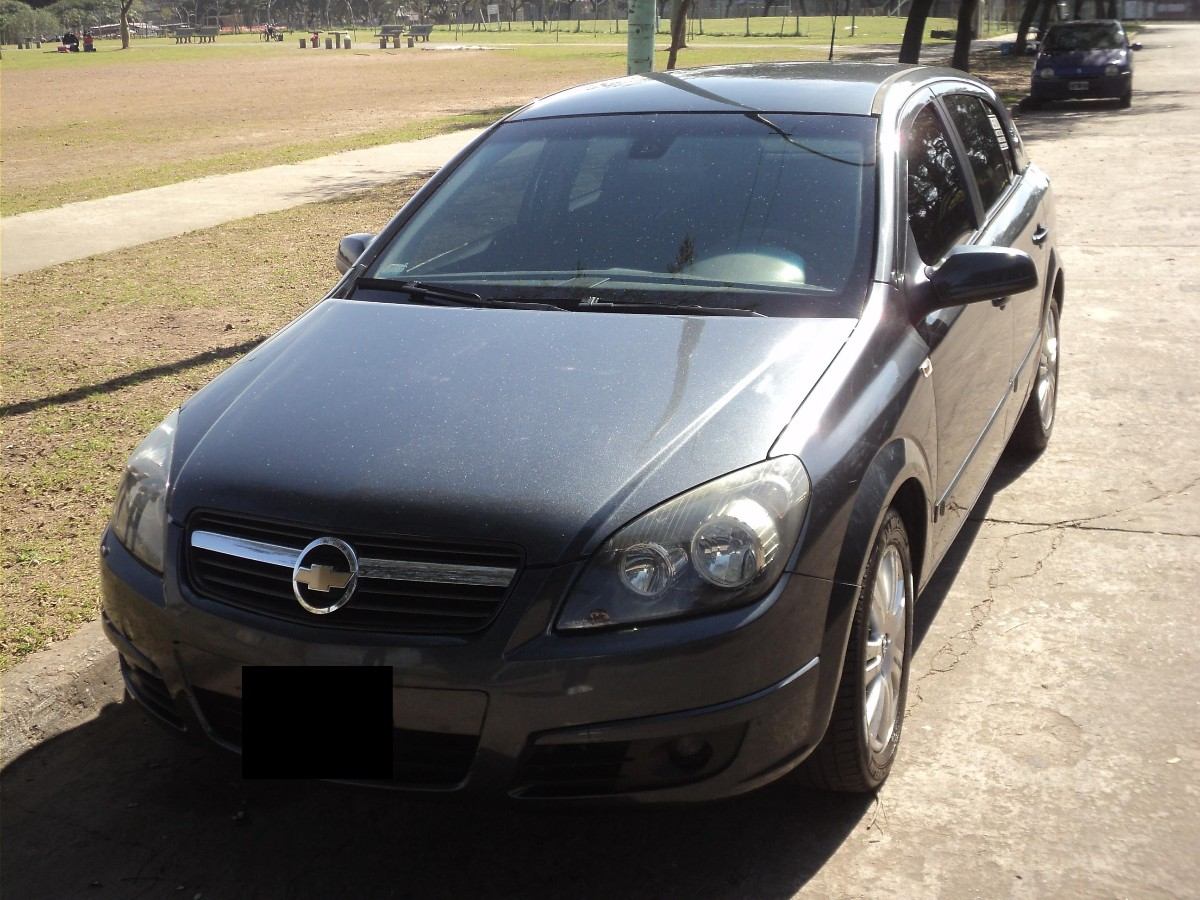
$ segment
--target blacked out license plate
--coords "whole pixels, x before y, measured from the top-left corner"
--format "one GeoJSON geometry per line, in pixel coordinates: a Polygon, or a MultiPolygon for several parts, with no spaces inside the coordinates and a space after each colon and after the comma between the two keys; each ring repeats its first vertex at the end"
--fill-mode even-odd
{"type": "Polygon", "coordinates": [[[390,780],[393,769],[392,667],[316,666],[247,666],[242,668],[242,770],[246,779],[325,779],[390,780]]]}
{"type": "Polygon", "coordinates": [[[1079,80],[1077,81],[1069,81],[1068,86],[1069,90],[1074,91],[1087,91],[1089,87],[1089,82],[1086,80],[1079,80]]]}

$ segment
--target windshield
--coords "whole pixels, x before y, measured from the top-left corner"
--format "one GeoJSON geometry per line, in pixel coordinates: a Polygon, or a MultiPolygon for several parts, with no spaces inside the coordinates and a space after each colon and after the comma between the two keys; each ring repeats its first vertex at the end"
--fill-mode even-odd
{"type": "Polygon", "coordinates": [[[367,274],[369,278],[451,286],[492,298],[750,308],[768,315],[858,315],[865,292],[873,246],[875,187],[875,121],[869,117],[744,113],[646,114],[558,118],[504,123],[452,173],[397,234],[367,274]]]}
{"type": "Polygon", "coordinates": [[[1116,23],[1097,23],[1084,25],[1061,26],[1053,28],[1048,33],[1043,46],[1047,51],[1058,52],[1079,51],[1093,49],[1119,49],[1125,46],[1124,34],[1116,23]]]}

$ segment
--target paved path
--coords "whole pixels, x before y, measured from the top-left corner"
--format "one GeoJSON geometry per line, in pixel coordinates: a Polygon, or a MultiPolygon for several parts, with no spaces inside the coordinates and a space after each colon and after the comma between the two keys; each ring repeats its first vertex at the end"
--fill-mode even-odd
{"type": "Polygon", "coordinates": [[[918,637],[904,742],[895,771],[876,802],[774,789],[731,803],[692,810],[534,812],[428,803],[339,786],[240,782],[236,762],[163,734],[130,703],[110,702],[72,729],[27,751],[4,770],[0,895],[17,898],[571,897],[896,898],[1196,897],[1199,883],[1200,708],[1191,687],[1200,680],[1196,599],[1200,594],[1200,437],[1195,412],[1200,305],[1200,24],[1157,26],[1144,35],[1133,110],[1105,106],[1047,111],[1019,119],[1033,156],[1054,178],[1067,280],[1060,418],[1050,450],[1028,469],[999,471],[918,607],[918,637]]]}
{"type": "Polygon", "coordinates": [[[476,129],[450,133],[426,139],[346,152],[298,163],[203,178],[0,219],[0,271],[8,276],[222,224],[231,220],[279,210],[360,191],[412,175],[436,170],[480,131],[476,129]]]}

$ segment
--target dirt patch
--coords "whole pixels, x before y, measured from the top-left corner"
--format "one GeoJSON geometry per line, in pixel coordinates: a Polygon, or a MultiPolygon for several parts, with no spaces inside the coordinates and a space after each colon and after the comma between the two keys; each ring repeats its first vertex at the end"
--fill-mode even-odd
{"type": "Polygon", "coordinates": [[[142,435],[167,413],[253,346],[316,301],[336,279],[333,262],[337,239],[347,232],[378,230],[421,182],[413,179],[364,195],[243,220],[228,225],[5,280],[2,309],[9,339],[0,369],[6,388],[2,407],[5,499],[2,525],[4,597],[0,615],[0,668],[68,634],[96,615],[99,589],[95,550],[125,458],[142,435]]]}

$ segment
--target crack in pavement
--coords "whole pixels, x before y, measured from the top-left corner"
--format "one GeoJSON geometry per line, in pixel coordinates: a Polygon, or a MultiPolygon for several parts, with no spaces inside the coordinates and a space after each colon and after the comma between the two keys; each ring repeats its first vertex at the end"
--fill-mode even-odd
{"type": "Polygon", "coordinates": [[[1115,526],[1093,525],[1091,523],[1114,516],[1161,501],[1169,497],[1184,494],[1200,484],[1200,475],[1180,487],[1160,492],[1154,496],[1113,510],[1095,515],[1051,522],[1034,522],[1004,519],[985,516],[981,517],[968,517],[967,521],[976,523],[1017,525],[1034,528],[1034,532],[1021,532],[1028,533],[1056,529],[1074,529],[1078,530],[1183,537],[1195,538],[1200,537],[1198,533],[1166,531],[1115,526]]]}
{"type": "Polygon", "coordinates": [[[1039,575],[1048,560],[1061,547],[1066,531],[1060,530],[1052,537],[1049,547],[1043,555],[1035,561],[1031,571],[1000,580],[1011,557],[1008,553],[1009,543],[1015,538],[1051,530],[1051,526],[1034,528],[1003,536],[997,548],[995,564],[989,569],[986,594],[970,607],[971,623],[968,627],[952,635],[934,654],[929,668],[910,684],[917,694],[917,702],[909,705],[905,714],[906,718],[914,714],[925,701],[920,687],[924,681],[936,675],[950,672],[977,647],[977,634],[985,625],[990,617],[995,600],[995,594],[1002,587],[1007,587],[1019,581],[1034,578],[1039,575]]]}

